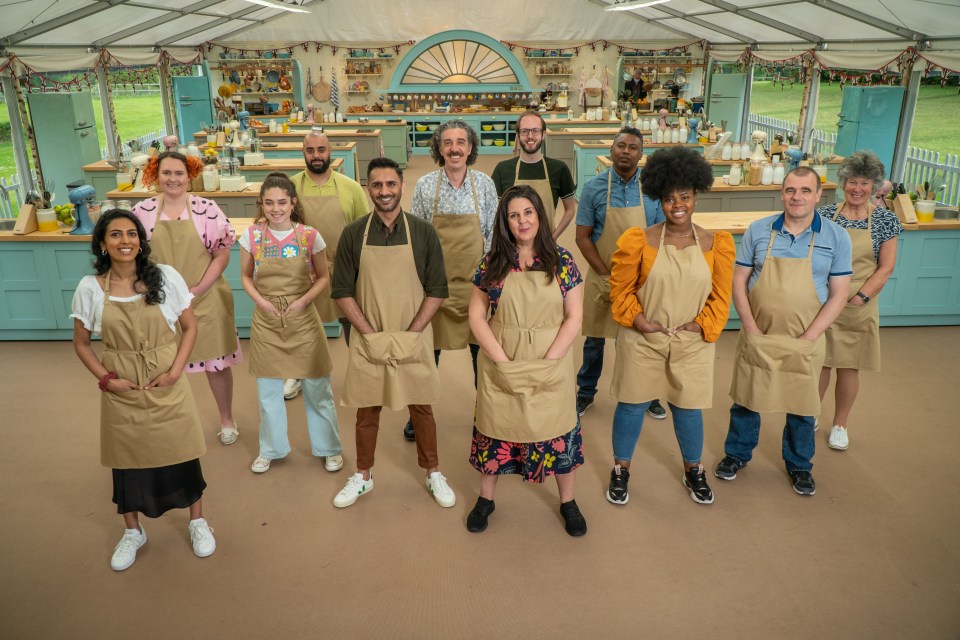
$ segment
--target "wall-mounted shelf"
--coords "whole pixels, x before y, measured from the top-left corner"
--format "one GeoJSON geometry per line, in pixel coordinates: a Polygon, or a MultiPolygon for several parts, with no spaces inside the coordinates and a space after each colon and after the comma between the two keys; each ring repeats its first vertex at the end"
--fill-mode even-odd
{"type": "Polygon", "coordinates": [[[381,74],[356,74],[346,73],[345,76],[350,77],[380,77],[383,75],[381,74]]]}

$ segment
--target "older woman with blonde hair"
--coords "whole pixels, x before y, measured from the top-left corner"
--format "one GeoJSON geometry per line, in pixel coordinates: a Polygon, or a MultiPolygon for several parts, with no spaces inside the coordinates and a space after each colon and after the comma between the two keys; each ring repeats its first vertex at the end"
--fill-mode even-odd
{"type": "Polygon", "coordinates": [[[853,246],[853,274],[850,289],[853,293],[843,311],[826,333],[826,359],[821,372],[819,387],[821,401],[829,387],[832,369],[837,369],[834,418],[827,445],[836,450],[847,450],[849,442],[847,431],[848,419],[859,389],[859,371],[880,371],[879,313],[877,299],[894,270],[897,254],[897,238],[904,229],[894,212],[873,203],[872,199],[885,180],[884,166],[876,155],[869,151],[858,151],[843,160],[838,171],[839,182],[844,195],[843,202],[820,207],[816,212],[848,230],[853,246]]]}

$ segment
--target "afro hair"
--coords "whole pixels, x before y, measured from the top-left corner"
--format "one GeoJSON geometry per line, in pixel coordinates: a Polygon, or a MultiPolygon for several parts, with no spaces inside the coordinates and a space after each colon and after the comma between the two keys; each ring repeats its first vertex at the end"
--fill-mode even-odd
{"type": "Polygon", "coordinates": [[[703,155],[685,147],[677,146],[659,150],[649,157],[640,175],[642,193],[652,199],[658,200],[672,192],[681,189],[692,189],[697,192],[707,191],[712,187],[714,179],[712,168],[703,155]]]}

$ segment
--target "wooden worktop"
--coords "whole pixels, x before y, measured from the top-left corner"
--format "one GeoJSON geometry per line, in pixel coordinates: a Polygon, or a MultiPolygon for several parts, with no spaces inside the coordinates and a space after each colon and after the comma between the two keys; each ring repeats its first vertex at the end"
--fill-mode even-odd
{"type": "MultiPolygon", "coordinates": [[[[292,123],[288,122],[288,127],[295,128],[302,130],[314,127],[333,128],[348,128],[356,129],[359,125],[361,128],[367,125],[381,127],[405,126],[409,123],[402,119],[395,119],[391,120],[371,118],[363,122],[355,120],[334,123],[328,122],[300,122],[292,123]]],[[[370,117],[360,114],[348,114],[361,117],[370,117]]]]}
{"type": "MultiPolygon", "coordinates": [[[[190,194],[202,198],[217,200],[229,198],[233,198],[257,196],[262,182],[247,182],[245,189],[241,191],[217,191],[207,192],[203,191],[197,192],[193,190],[190,194]]],[[[117,189],[107,192],[107,198],[112,200],[135,199],[146,199],[154,197],[159,194],[154,191],[121,191],[117,189]]]]}
{"type": "MultiPolygon", "coordinates": [[[[244,165],[240,167],[241,171],[248,170],[257,170],[300,171],[305,169],[305,163],[303,159],[287,158],[265,158],[262,165],[244,165]]],[[[97,162],[82,166],[82,171],[99,172],[113,172],[114,168],[105,161],[97,162]]],[[[336,171],[342,171],[343,158],[333,158],[331,161],[331,167],[336,171]]]]}
{"type": "MultiPolygon", "coordinates": [[[[352,128],[333,131],[324,131],[330,138],[347,137],[379,137],[382,131],[378,128],[366,130],[366,127],[356,127],[360,123],[352,122],[352,128]],[[364,129],[362,132],[358,129],[364,129]]],[[[258,134],[261,139],[278,137],[302,140],[305,135],[304,130],[296,130],[285,133],[279,132],[269,132],[258,134]]],[[[194,134],[194,138],[206,142],[208,133],[204,132],[198,132],[194,134]]]]}

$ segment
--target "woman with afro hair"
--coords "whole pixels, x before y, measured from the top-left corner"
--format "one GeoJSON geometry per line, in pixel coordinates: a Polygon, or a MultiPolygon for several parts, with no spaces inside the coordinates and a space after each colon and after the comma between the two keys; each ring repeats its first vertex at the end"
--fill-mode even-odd
{"type": "Polygon", "coordinates": [[[630,228],[619,238],[612,262],[610,281],[613,319],[620,325],[612,391],[618,401],[612,428],[614,463],[606,499],[614,504],[627,504],[631,461],[649,403],[656,398],[667,398],[684,464],[683,483],[696,503],[709,504],[714,500],[701,463],[703,439],[702,409],[712,407],[715,343],[727,321],[730,307],[735,250],[732,234],[722,231],[710,232],[692,222],[698,193],[709,190],[713,183],[712,169],[702,155],[682,147],[672,147],[652,154],[640,176],[642,194],[660,201],[666,220],[645,229],[630,228]]]}
{"type": "Polygon", "coordinates": [[[133,213],[145,227],[156,261],[174,267],[186,281],[194,297],[192,305],[197,319],[198,335],[186,369],[189,374],[204,371],[219,410],[219,438],[223,445],[233,444],[237,439],[238,433],[232,412],[233,378],[230,367],[243,360],[235,325],[233,295],[223,275],[229,261],[231,248],[235,241],[235,231],[226,215],[212,199],[204,198],[189,193],[190,183],[204,168],[199,159],[168,150],[151,159],[144,170],[144,182],[148,188],[156,187],[160,194],[135,204],[133,213]]]}

